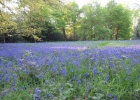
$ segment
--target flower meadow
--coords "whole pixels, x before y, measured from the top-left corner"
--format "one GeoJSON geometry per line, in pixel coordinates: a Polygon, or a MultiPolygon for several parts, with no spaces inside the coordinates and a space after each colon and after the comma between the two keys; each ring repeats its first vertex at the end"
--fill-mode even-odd
{"type": "Polygon", "coordinates": [[[140,98],[140,41],[99,41],[101,42],[95,41],[83,42],[63,42],[29,43],[19,43],[13,44],[15,43],[0,44],[0,100],[139,100],[140,98]]]}

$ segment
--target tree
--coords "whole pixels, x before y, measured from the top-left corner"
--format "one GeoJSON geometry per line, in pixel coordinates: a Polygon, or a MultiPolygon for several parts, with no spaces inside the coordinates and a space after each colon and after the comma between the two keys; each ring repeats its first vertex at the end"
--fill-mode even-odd
{"type": "Polygon", "coordinates": [[[140,28],[140,5],[137,4],[136,6],[137,7],[132,10],[133,12],[133,28],[132,26],[133,30],[133,36],[134,38],[139,39],[140,37],[140,30],[139,32],[140,28]]]}
{"type": "MultiPolygon", "coordinates": [[[[114,0],[110,0],[107,5],[103,7],[97,2],[92,2],[91,4],[87,4],[85,5],[80,9],[77,3],[73,2],[66,3],[62,0],[18,0],[17,2],[18,6],[15,10],[16,10],[16,14],[12,9],[6,5],[15,0],[0,0],[1,9],[0,10],[0,35],[3,42],[7,41],[17,41],[21,39],[21,41],[35,42],[40,41],[46,41],[67,40],[106,40],[110,39],[112,40],[117,39],[115,40],[122,39],[129,39],[132,28],[132,13],[131,13],[130,9],[120,4],[117,4],[114,0]]],[[[139,15],[139,9],[136,9],[134,14],[133,15],[137,19],[139,15]]],[[[138,24],[137,29],[139,29],[139,25],[138,24]]],[[[139,37],[139,34],[137,34],[137,37],[139,37]]]]}
{"type": "Polygon", "coordinates": [[[105,20],[106,13],[106,9],[105,9],[102,7],[101,7],[99,3],[95,2],[91,3],[93,4],[88,4],[83,6],[81,10],[82,12],[81,14],[82,16],[80,20],[80,23],[79,24],[81,25],[79,29],[79,35],[81,38],[81,40],[102,40],[107,39],[108,35],[107,36],[108,32],[108,28],[107,30],[105,20]]]}
{"type": "Polygon", "coordinates": [[[10,7],[9,7],[5,4],[9,2],[12,0],[5,0],[7,1],[1,0],[0,1],[1,8],[0,11],[0,37],[4,38],[3,39],[4,44],[6,42],[6,38],[8,37],[12,37],[13,36],[12,32],[15,31],[15,30],[17,26],[17,25],[14,21],[14,16],[13,18],[14,14],[10,7]]]}
{"type": "Polygon", "coordinates": [[[68,9],[67,10],[68,23],[67,27],[71,30],[68,30],[72,33],[69,33],[73,35],[73,40],[76,40],[76,36],[77,34],[76,33],[78,25],[77,25],[79,20],[80,12],[78,4],[74,2],[71,2],[66,5],[68,9]]]}
{"type": "MultiPolygon", "coordinates": [[[[57,32],[55,26],[55,24],[53,24],[55,20],[54,18],[53,11],[58,11],[57,9],[62,6],[62,2],[61,2],[58,0],[57,1],[53,0],[33,0],[35,1],[31,0],[20,0],[19,5],[19,12],[23,12],[19,14],[23,17],[21,18],[20,16],[18,20],[20,20],[19,25],[20,23],[19,27],[20,25],[19,29],[19,33],[23,33],[22,36],[30,38],[33,38],[35,43],[35,41],[48,40],[44,38],[50,38],[45,36],[49,36],[47,34],[54,36],[53,33],[53,31],[55,35],[57,32]],[[51,32],[51,34],[46,32],[50,32],[50,27],[52,27],[51,32]]],[[[59,32],[58,33],[59,35],[59,32]]]]}
{"type": "Polygon", "coordinates": [[[80,32],[79,36],[80,35],[82,40],[88,40],[92,39],[93,35],[94,20],[94,10],[92,6],[93,5],[91,5],[87,4],[89,5],[84,5],[81,10],[82,13],[80,14],[82,15],[80,21],[79,25],[80,23],[81,25],[79,29],[80,31],[79,34],[80,32]]]}
{"type": "Polygon", "coordinates": [[[65,6],[67,5],[59,7],[59,9],[54,9],[54,12],[52,12],[52,17],[54,21],[53,23],[57,30],[61,30],[63,34],[64,40],[67,40],[67,33],[66,33],[68,22],[68,13],[67,12],[68,8],[65,6]]]}
{"type": "Polygon", "coordinates": [[[136,28],[135,35],[136,33],[136,38],[139,39],[140,39],[140,19],[138,19],[138,22],[136,28]]]}
{"type": "Polygon", "coordinates": [[[131,11],[127,8],[121,5],[122,4],[118,4],[113,0],[111,0],[107,5],[106,10],[107,8],[108,13],[107,11],[107,15],[106,19],[107,25],[110,31],[110,37],[111,41],[113,39],[119,40],[117,39],[128,39],[130,38],[131,28],[132,23],[130,22],[132,22],[131,18],[132,14],[131,16],[131,11]]]}
{"type": "Polygon", "coordinates": [[[94,34],[94,40],[107,40],[109,36],[109,31],[107,27],[106,19],[105,18],[107,15],[107,10],[103,7],[99,6],[101,5],[99,4],[96,2],[95,2],[93,7],[95,11],[94,16],[94,30],[93,28],[94,34]]]}

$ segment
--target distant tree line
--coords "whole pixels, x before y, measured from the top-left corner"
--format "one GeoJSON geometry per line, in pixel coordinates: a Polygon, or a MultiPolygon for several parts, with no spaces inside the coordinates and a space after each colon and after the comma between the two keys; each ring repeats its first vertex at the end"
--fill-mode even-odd
{"type": "Polygon", "coordinates": [[[84,5],[82,8],[79,8],[78,4],[74,2],[69,2],[67,3],[61,0],[20,0],[16,1],[16,8],[12,8],[8,6],[8,4],[16,0],[0,0],[0,42],[33,42],[56,41],[67,41],[90,40],[122,40],[129,39],[133,37],[135,37],[140,38],[140,20],[138,20],[140,17],[140,8],[139,6],[135,9],[132,10],[126,6],[116,3],[115,0],[110,0],[107,4],[107,5],[103,7],[97,2],[93,2],[89,4],[84,5]],[[137,25],[134,24],[137,22],[137,25]]]}

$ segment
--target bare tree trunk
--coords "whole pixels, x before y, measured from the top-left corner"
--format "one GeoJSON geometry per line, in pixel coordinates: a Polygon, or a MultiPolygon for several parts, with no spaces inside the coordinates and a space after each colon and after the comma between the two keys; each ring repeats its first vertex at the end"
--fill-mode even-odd
{"type": "Polygon", "coordinates": [[[95,40],[96,37],[95,32],[93,36],[95,40]]]}
{"type": "Polygon", "coordinates": [[[74,42],[76,39],[75,32],[75,28],[74,31],[74,42]]]}
{"type": "Polygon", "coordinates": [[[119,33],[120,27],[120,25],[118,25],[116,30],[115,39],[118,40],[119,33]]]}
{"type": "Polygon", "coordinates": [[[66,40],[67,40],[65,28],[62,28],[63,33],[65,41],[66,40]]]}
{"type": "Polygon", "coordinates": [[[136,38],[138,38],[139,40],[140,35],[139,37],[139,33],[137,29],[136,34],[136,38]]]}
{"type": "Polygon", "coordinates": [[[75,24],[73,24],[73,30],[74,34],[73,32],[74,36],[74,42],[76,40],[75,31],[75,24]]]}
{"type": "Polygon", "coordinates": [[[5,34],[3,34],[3,43],[7,42],[5,40],[5,34]]]}
{"type": "Polygon", "coordinates": [[[113,40],[113,36],[115,32],[114,33],[114,29],[112,29],[112,32],[110,36],[110,40],[113,40]]]}
{"type": "Polygon", "coordinates": [[[110,40],[113,40],[113,37],[111,33],[110,40]]]}
{"type": "Polygon", "coordinates": [[[90,25],[90,31],[91,31],[90,35],[90,39],[94,38],[91,36],[93,36],[92,31],[92,25],[90,25]]]}
{"type": "Polygon", "coordinates": [[[115,39],[118,40],[118,37],[119,29],[117,29],[117,32],[115,36],[115,39]]]}

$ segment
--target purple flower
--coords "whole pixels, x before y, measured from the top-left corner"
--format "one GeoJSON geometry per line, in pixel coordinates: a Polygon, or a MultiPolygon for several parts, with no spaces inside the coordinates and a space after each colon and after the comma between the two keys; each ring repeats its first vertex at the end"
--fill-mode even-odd
{"type": "Polygon", "coordinates": [[[118,100],[118,97],[116,96],[114,96],[112,100],[118,100]]]}
{"type": "Polygon", "coordinates": [[[59,91],[62,91],[64,88],[65,84],[61,84],[60,89],[59,87],[59,91]]]}
{"type": "Polygon", "coordinates": [[[40,93],[42,91],[38,89],[40,88],[36,88],[35,93],[40,93]]]}
{"type": "Polygon", "coordinates": [[[102,93],[102,90],[97,91],[100,93],[102,93]]]}
{"type": "Polygon", "coordinates": [[[110,78],[110,76],[109,76],[107,77],[106,77],[103,83],[106,84],[107,82],[110,78]]]}
{"type": "Polygon", "coordinates": [[[49,99],[52,97],[52,94],[50,93],[46,95],[46,98],[49,99]]]}
{"type": "Polygon", "coordinates": [[[93,73],[95,77],[98,73],[97,68],[93,68],[93,73]]]}
{"type": "Polygon", "coordinates": [[[85,73],[84,75],[84,79],[85,78],[89,76],[89,73],[85,73]]]}
{"type": "Polygon", "coordinates": [[[129,80],[130,78],[130,76],[128,76],[127,75],[126,80],[129,80]]]}
{"type": "Polygon", "coordinates": [[[77,83],[80,84],[81,82],[81,80],[77,80],[77,83]]]}
{"type": "Polygon", "coordinates": [[[108,97],[112,98],[110,97],[114,96],[112,94],[108,94],[108,97]]]}
{"type": "Polygon", "coordinates": [[[127,74],[130,75],[131,73],[131,69],[129,69],[131,68],[127,69],[127,74]]]}
{"type": "Polygon", "coordinates": [[[37,88],[35,89],[34,100],[39,100],[41,91],[39,88],[37,88]]]}
{"type": "Polygon", "coordinates": [[[14,87],[11,88],[13,89],[11,90],[16,91],[16,88],[14,87]]]}
{"type": "Polygon", "coordinates": [[[29,74],[30,72],[30,70],[26,69],[26,74],[29,74]]]}
{"type": "Polygon", "coordinates": [[[73,78],[73,80],[76,80],[78,76],[76,73],[73,78]]]}
{"type": "Polygon", "coordinates": [[[9,76],[6,76],[5,78],[5,82],[8,82],[9,80],[9,76]]]}
{"type": "Polygon", "coordinates": [[[44,81],[47,83],[45,84],[49,84],[49,80],[44,81]]]}
{"type": "Polygon", "coordinates": [[[94,86],[90,85],[89,85],[86,90],[88,93],[92,88],[94,86]]]}
{"type": "Polygon", "coordinates": [[[67,70],[63,68],[61,72],[64,77],[66,77],[67,73],[67,70]]]}

